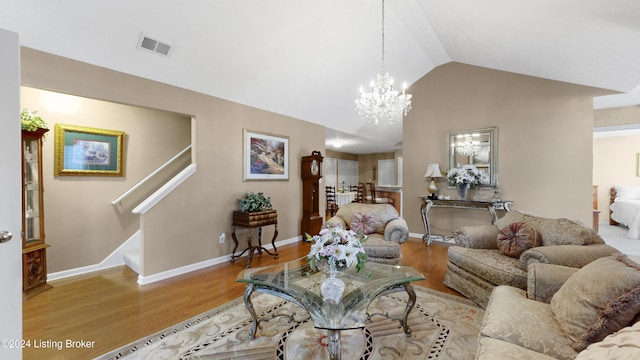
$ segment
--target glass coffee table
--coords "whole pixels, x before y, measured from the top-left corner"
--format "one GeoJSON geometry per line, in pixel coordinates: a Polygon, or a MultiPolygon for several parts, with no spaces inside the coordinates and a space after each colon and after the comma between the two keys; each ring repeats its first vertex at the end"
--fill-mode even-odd
{"type": "Polygon", "coordinates": [[[338,277],[344,281],[345,289],[341,301],[323,301],[323,297],[320,293],[320,285],[326,277],[324,271],[311,271],[306,256],[289,262],[267,267],[243,270],[237,277],[237,282],[244,282],[248,284],[244,294],[244,301],[253,321],[249,336],[252,340],[255,337],[259,322],[251,300],[251,293],[260,292],[277,296],[300,306],[308,312],[315,327],[328,330],[330,359],[340,359],[340,330],[363,328],[372,316],[378,315],[389,316],[385,314],[368,314],[367,309],[372,301],[378,297],[394,292],[405,291],[408,295],[407,305],[401,318],[397,318],[406,335],[412,334],[407,322],[409,314],[415,305],[416,295],[410,283],[425,279],[423,275],[411,267],[380,264],[367,262],[364,269],[357,274],[354,267],[339,272],[338,277]]]}

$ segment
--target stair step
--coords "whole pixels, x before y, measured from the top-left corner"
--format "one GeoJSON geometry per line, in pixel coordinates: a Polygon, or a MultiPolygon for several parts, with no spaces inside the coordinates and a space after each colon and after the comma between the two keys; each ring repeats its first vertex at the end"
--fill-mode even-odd
{"type": "Polygon", "coordinates": [[[131,249],[124,252],[123,255],[124,260],[125,264],[138,274],[140,274],[140,250],[141,249],[137,248],[135,249],[131,249]]]}

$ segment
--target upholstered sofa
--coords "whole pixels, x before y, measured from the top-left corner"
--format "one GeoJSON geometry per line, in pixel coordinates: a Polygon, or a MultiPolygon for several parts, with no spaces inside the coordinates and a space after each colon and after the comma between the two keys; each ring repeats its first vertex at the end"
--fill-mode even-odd
{"type": "Polygon", "coordinates": [[[389,264],[399,264],[401,260],[401,252],[400,245],[408,240],[409,234],[407,223],[398,213],[392,205],[386,204],[349,203],[340,207],[335,216],[327,220],[327,224],[332,224],[356,231],[361,231],[367,235],[367,240],[362,244],[367,255],[368,261],[389,264]]]}
{"type": "Polygon", "coordinates": [[[449,247],[447,267],[444,283],[484,308],[487,304],[490,294],[497,285],[508,285],[527,290],[527,266],[532,263],[544,263],[562,265],[579,268],[601,257],[617,253],[617,249],[605,244],[602,239],[595,231],[579,222],[571,220],[546,218],[518,211],[510,211],[492,225],[483,225],[462,227],[453,233],[456,245],[449,247]],[[498,249],[498,236],[503,235],[504,229],[509,229],[512,224],[525,224],[521,228],[527,227],[529,231],[537,237],[538,243],[515,256],[508,256],[498,249]]]}
{"type": "Polygon", "coordinates": [[[613,359],[640,359],[640,270],[640,266],[621,254],[598,259],[580,269],[540,263],[530,264],[528,271],[528,287],[526,291],[518,288],[504,285],[495,288],[490,298],[480,330],[476,360],[527,359],[535,360],[566,359],[590,360],[613,359]]]}

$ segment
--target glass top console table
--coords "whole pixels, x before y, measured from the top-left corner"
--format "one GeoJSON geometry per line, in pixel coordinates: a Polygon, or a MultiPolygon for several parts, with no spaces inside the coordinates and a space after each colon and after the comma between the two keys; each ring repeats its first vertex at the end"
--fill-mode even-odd
{"type": "Polygon", "coordinates": [[[486,210],[489,212],[492,217],[492,224],[498,219],[497,217],[496,210],[501,210],[510,211],[510,206],[513,201],[502,200],[486,201],[451,200],[431,199],[425,196],[421,196],[422,201],[421,212],[425,233],[423,239],[429,247],[431,240],[431,234],[428,216],[430,209],[434,207],[453,208],[465,209],[486,210]]]}
{"type": "Polygon", "coordinates": [[[425,276],[411,267],[390,265],[367,262],[364,269],[359,272],[355,272],[355,266],[339,272],[337,276],[345,282],[345,290],[340,301],[324,300],[320,292],[320,286],[326,277],[324,271],[312,271],[306,257],[268,267],[242,270],[236,281],[248,283],[244,295],[244,301],[253,321],[249,334],[250,339],[255,338],[259,322],[251,300],[251,293],[260,292],[277,296],[300,306],[308,312],[315,327],[328,330],[330,359],[340,359],[340,330],[363,328],[365,324],[372,316],[382,314],[368,314],[367,309],[372,301],[376,298],[392,292],[405,291],[409,297],[402,318],[398,319],[406,335],[410,335],[411,331],[407,323],[408,316],[415,304],[416,294],[409,282],[424,280],[425,276]]]}

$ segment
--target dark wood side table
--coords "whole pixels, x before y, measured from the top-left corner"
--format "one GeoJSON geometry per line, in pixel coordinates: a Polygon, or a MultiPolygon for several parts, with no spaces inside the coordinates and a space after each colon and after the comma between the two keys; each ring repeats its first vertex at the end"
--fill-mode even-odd
{"type": "Polygon", "coordinates": [[[243,256],[248,250],[248,259],[246,267],[250,268],[254,253],[262,254],[262,250],[276,259],[278,259],[278,253],[275,245],[275,241],[278,234],[277,215],[277,210],[269,210],[258,212],[238,211],[233,211],[232,231],[232,235],[235,245],[231,257],[232,263],[237,258],[243,256]],[[274,225],[274,234],[271,242],[273,249],[273,253],[262,246],[261,238],[262,226],[274,225]],[[237,255],[235,253],[239,244],[236,234],[236,227],[243,227],[248,228],[247,244],[247,248],[237,255]],[[257,228],[258,235],[257,246],[254,246],[252,242],[252,231],[257,228]]]}

